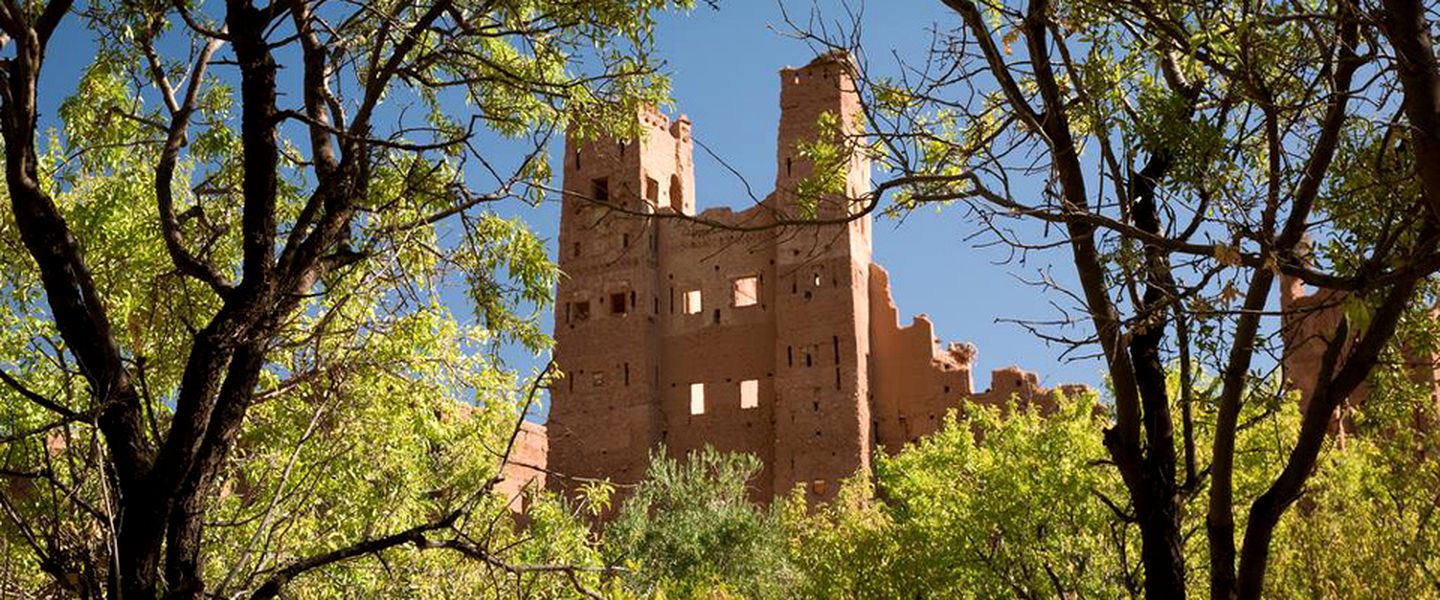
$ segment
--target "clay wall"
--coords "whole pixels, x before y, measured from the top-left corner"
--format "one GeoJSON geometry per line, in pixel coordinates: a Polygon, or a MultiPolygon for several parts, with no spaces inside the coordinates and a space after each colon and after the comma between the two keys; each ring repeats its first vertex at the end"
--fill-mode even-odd
{"type": "Polygon", "coordinates": [[[522,424],[509,458],[501,473],[502,478],[495,488],[509,503],[511,510],[522,513],[525,509],[523,492],[528,489],[543,489],[546,484],[545,471],[548,467],[547,456],[547,438],[545,426],[526,421],[522,424]]]}
{"type": "MultiPolygon", "coordinates": [[[[775,299],[778,317],[775,342],[775,355],[786,360],[776,367],[777,408],[774,488],[783,491],[802,484],[811,500],[828,500],[836,491],[840,480],[869,468],[873,444],[870,412],[869,265],[871,260],[870,219],[868,215],[844,223],[790,228],[779,233],[776,245],[776,266],[780,290],[775,299]]],[[[784,216],[802,215],[794,193],[799,184],[815,172],[815,166],[801,151],[801,145],[827,136],[831,142],[845,144],[858,123],[859,103],[851,76],[853,66],[846,55],[823,55],[805,67],[781,71],[781,119],[778,127],[776,193],[768,200],[784,216]],[[827,114],[837,117],[835,130],[822,130],[819,121],[827,114]]],[[[815,216],[822,220],[851,216],[856,209],[855,198],[869,189],[869,165],[862,153],[853,152],[841,194],[816,198],[815,216]]]]}
{"type": "Polygon", "coordinates": [[[870,300],[871,304],[874,363],[875,409],[874,423],[878,444],[892,452],[898,451],[903,445],[937,429],[947,410],[956,406],[960,399],[973,393],[972,374],[973,346],[955,344],[942,352],[934,335],[932,323],[923,315],[916,317],[909,326],[899,326],[898,310],[890,294],[888,273],[878,265],[872,265],[870,300]]]}
{"type": "MultiPolygon", "coordinates": [[[[756,481],[756,496],[768,499],[775,491],[771,484],[774,442],[775,376],[774,342],[776,333],[774,235],[741,233],[686,221],[664,220],[660,228],[660,271],[664,288],[661,305],[662,332],[659,401],[665,416],[661,439],[675,457],[708,445],[724,450],[753,453],[768,466],[756,481]],[[754,277],[755,293],[752,305],[749,295],[736,298],[737,281],[754,277]],[[741,407],[741,388],[747,380],[755,382],[754,407],[741,407]],[[698,415],[692,408],[692,385],[702,385],[703,409],[698,415]],[[686,313],[686,294],[699,292],[699,306],[686,313]]],[[[765,208],[758,206],[737,215],[726,209],[710,209],[699,216],[710,223],[754,224],[765,218],[765,208]]]]}
{"type": "MultiPolygon", "coordinates": [[[[690,123],[683,117],[671,122],[650,109],[638,115],[645,134],[638,143],[568,140],[565,158],[559,264],[564,274],[557,291],[555,359],[565,376],[551,390],[549,466],[553,473],[631,483],[642,477],[652,450],[662,444],[676,457],[705,446],[757,455],[766,467],[752,484],[756,499],[767,500],[801,485],[815,502],[832,499],[842,479],[867,471],[877,444],[893,450],[936,429],[945,412],[974,391],[971,382],[972,347],[955,345],[941,352],[923,315],[903,329],[889,291],[887,274],[872,262],[870,219],[855,200],[870,188],[868,161],[857,151],[847,163],[842,193],[820,197],[815,216],[833,223],[786,226],[784,221],[804,216],[794,190],[815,168],[799,148],[824,134],[843,144],[855,134],[860,110],[847,57],[826,54],[803,68],[782,70],[776,190],[761,203],[743,212],[712,208],[696,216],[690,123]],[[823,130],[816,125],[826,113],[837,117],[838,128],[823,130]]],[[[1008,398],[1010,393],[1043,394],[1034,376],[1002,369],[986,398],[1008,398]]],[[[570,478],[551,476],[552,488],[571,489],[570,478]]]]}

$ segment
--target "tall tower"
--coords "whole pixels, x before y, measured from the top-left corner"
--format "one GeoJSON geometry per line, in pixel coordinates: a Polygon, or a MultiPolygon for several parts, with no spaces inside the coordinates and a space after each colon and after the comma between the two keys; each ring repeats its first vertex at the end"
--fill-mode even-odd
{"type": "MultiPolygon", "coordinates": [[[[660,249],[655,219],[637,218],[633,214],[666,211],[694,214],[694,187],[690,123],[683,117],[672,123],[652,108],[638,114],[641,135],[634,141],[567,139],[563,172],[563,192],[558,263],[562,273],[555,301],[555,359],[564,377],[552,386],[548,430],[550,441],[549,468],[562,476],[604,478],[624,484],[642,478],[651,448],[659,442],[663,419],[658,402],[659,354],[661,301],[657,265],[660,249]]],[[[574,489],[574,480],[556,478],[555,487],[574,489]]]]}
{"type": "MultiPolygon", "coordinates": [[[[813,501],[832,498],[840,481],[869,466],[874,439],[869,382],[869,269],[871,258],[870,219],[868,215],[837,224],[795,227],[782,233],[776,243],[776,381],[774,488],[778,492],[803,484],[813,501]]],[[[851,148],[861,110],[852,75],[854,66],[847,54],[825,54],[804,67],[781,71],[781,119],[779,123],[776,189],[772,202],[779,213],[795,218],[801,215],[795,188],[815,171],[815,165],[802,155],[801,147],[823,135],[834,136],[831,141],[851,148]],[[831,115],[839,130],[819,126],[825,115],[831,115]]],[[[816,216],[823,221],[851,217],[861,208],[854,198],[869,190],[869,161],[861,152],[852,152],[846,171],[843,193],[806,201],[817,202],[816,216]]]]}

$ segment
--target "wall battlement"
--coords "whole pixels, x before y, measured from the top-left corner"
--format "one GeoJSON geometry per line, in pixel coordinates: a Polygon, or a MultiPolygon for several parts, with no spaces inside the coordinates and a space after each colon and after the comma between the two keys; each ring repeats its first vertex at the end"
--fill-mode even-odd
{"type": "MultiPolygon", "coordinates": [[[[802,485],[812,500],[831,499],[841,480],[869,467],[876,447],[893,451],[937,428],[945,412],[967,397],[986,402],[1054,402],[1035,376],[1015,368],[995,371],[988,391],[975,391],[971,374],[975,349],[965,344],[941,348],[924,316],[901,328],[885,271],[872,261],[870,215],[822,225],[778,226],[798,214],[795,187],[815,170],[800,148],[821,134],[852,135],[860,108],[846,55],[824,55],[802,68],[782,70],[776,187],[761,203],[741,211],[711,207],[692,220],[673,217],[696,215],[691,123],[683,116],[672,121],[650,108],[638,115],[644,136],[634,142],[567,139],[558,261],[563,273],[556,295],[555,358],[565,377],[554,385],[547,429],[549,470],[564,475],[629,483],[642,478],[652,450],[662,445],[677,456],[706,445],[757,455],[766,465],[754,485],[761,500],[802,485]],[[839,132],[816,125],[827,112],[838,117],[839,132]]],[[[870,166],[864,154],[855,151],[846,164],[843,192],[817,200],[819,217],[854,216],[858,198],[870,189],[870,166]]],[[[567,490],[571,479],[548,477],[551,486],[567,490]]]]}

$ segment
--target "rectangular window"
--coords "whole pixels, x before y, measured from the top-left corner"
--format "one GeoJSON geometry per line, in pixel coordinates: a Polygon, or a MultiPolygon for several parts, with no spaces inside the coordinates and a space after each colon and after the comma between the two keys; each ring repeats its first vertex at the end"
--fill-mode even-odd
{"type": "Polygon", "coordinates": [[[683,297],[683,305],[682,309],[684,314],[697,314],[701,312],[702,308],[702,300],[701,291],[697,289],[684,292],[683,297]]]}
{"type": "Polygon", "coordinates": [[[610,312],[614,315],[622,315],[627,312],[625,294],[622,292],[610,294],[610,312]]]}
{"type": "Polygon", "coordinates": [[[591,181],[592,185],[591,196],[594,201],[600,203],[609,203],[609,193],[608,178],[598,178],[591,181]]]}
{"type": "Polygon", "coordinates": [[[742,380],[740,383],[740,405],[742,409],[758,408],[758,380],[742,380]]]}
{"type": "Polygon", "coordinates": [[[647,177],[646,180],[646,199],[652,203],[658,203],[659,187],[658,181],[653,178],[647,177]]]}
{"type": "Polygon", "coordinates": [[[588,320],[590,313],[590,302],[587,300],[576,302],[575,307],[575,321],[583,321],[588,320]]]}
{"type": "Polygon", "coordinates": [[[703,383],[692,383],[690,386],[690,414],[695,415],[705,414],[705,392],[703,383]]]}
{"type": "Polygon", "coordinates": [[[733,302],[735,307],[743,307],[752,306],[758,304],[758,278],[754,276],[739,277],[733,281],[733,302]]]}

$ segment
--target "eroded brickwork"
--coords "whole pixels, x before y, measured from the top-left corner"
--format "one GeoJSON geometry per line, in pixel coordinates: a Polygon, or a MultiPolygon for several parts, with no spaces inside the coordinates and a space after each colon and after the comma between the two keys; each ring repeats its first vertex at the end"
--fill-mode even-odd
{"type": "Polygon", "coordinates": [[[1052,402],[1034,375],[1013,368],[995,371],[989,391],[976,392],[970,379],[974,348],[954,345],[942,350],[926,317],[901,328],[885,271],[871,260],[871,217],[858,215],[855,197],[870,189],[868,160],[858,151],[849,158],[842,193],[820,199],[812,210],[827,226],[771,227],[802,214],[794,189],[815,169],[799,147],[821,135],[822,114],[847,131],[861,110],[845,56],[823,56],[803,68],[781,70],[781,106],[775,191],[749,210],[710,209],[696,215],[690,122],[682,116],[672,122],[654,110],[639,115],[644,135],[636,142],[566,141],[559,263],[564,274],[556,296],[555,359],[565,375],[553,388],[547,426],[552,487],[570,490],[577,478],[605,478],[625,484],[642,478],[651,450],[662,445],[677,457],[705,445],[760,456],[766,468],[755,483],[757,498],[766,499],[801,485],[813,501],[832,498],[839,481],[869,467],[877,446],[892,450],[935,430],[944,413],[967,396],[985,401],[1052,402]]]}

